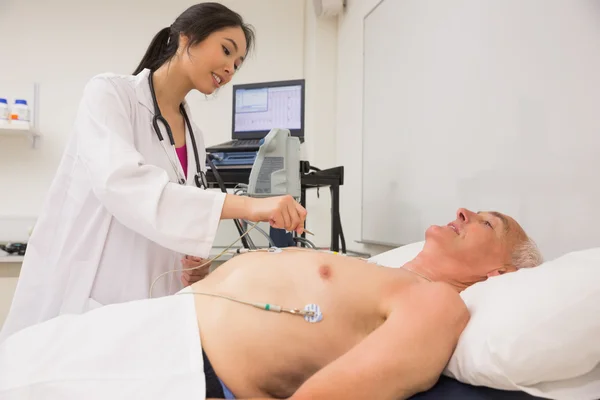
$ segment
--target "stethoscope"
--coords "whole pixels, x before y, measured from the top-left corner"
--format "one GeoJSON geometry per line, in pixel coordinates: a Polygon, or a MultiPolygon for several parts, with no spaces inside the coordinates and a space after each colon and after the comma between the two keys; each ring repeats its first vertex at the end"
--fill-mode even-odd
{"type": "MultiPolygon", "coordinates": [[[[153,72],[149,73],[149,82],[150,90],[154,107],[154,116],[152,120],[152,124],[156,134],[177,177],[179,184],[186,185],[186,180],[185,175],[178,161],[173,134],[169,124],[165,118],[161,114],[156,98],[153,82],[153,72]],[[159,121],[165,128],[171,145],[172,153],[174,157],[170,155],[159,126],[159,121]]],[[[196,186],[200,188],[207,189],[208,185],[206,174],[201,168],[198,151],[192,127],[190,121],[183,105],[184,104],[180,104],[180,111],[184,118],[187,128],[189,132],[195,160],[196,164],[196,173],[194,177],[196,186]]],[[[214,170],[210,158],[206,159],[214,170]]]]}

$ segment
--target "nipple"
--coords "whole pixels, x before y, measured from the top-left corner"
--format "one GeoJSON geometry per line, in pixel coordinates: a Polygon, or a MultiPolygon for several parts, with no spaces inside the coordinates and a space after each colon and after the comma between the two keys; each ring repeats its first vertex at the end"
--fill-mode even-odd
{"type": "Polygon", "coordinates": [[[323,265],[319,267],[319,272],[320,276],[324,279],[329,279],[331,276],[331,270],[330,266],[326,265],[323,265]]]}

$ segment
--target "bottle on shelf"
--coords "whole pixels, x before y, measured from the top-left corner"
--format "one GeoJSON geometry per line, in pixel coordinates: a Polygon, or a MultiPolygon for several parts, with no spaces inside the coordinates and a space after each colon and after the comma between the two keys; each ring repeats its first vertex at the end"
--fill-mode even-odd
{"type": "Polygon", "coordinates": [[[0,125],[7,125],[9,122],[9,110],[8,103],[6,98],[0,98],[0,125]]]}
{"type": "Polygon", "coordinates": [[[17,125],[28,126],[30,117],[29,108],[26,100],[22,99],[15,99],[14,104],[11,110],[10,117],[11,124],[17,125]]]}

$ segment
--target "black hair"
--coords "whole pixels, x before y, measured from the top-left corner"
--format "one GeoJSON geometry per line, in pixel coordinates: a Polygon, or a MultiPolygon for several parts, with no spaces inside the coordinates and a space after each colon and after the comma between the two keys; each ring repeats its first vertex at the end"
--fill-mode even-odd
{"type": "Polygon", "coordinates": [[[240,15],[221,4],[212,2],[207,2],[191,6],[180,15],[170,27],[164,28],[155,35],[141,61],[133,74],[136,75],[146,68],[155,71],[176,54],[179,44],[179,37],[181,33],[189,38],[188,48],[204,40],[211,34],[222,29],[233,27],[241,27],[245,36],[248,54],[252,48],[255,36],[252,26],[245,23],[240,15]]]}

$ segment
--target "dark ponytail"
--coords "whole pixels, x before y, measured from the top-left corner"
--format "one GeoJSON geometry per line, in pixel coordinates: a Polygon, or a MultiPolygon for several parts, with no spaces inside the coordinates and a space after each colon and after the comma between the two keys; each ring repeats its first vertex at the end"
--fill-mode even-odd
{"type": "Polygon", "coordinates": [[[243,30],[247,44],[247,54],[251,50],[254,40],[254,32],[252,27],[244,23],[242,17],[222,4],[207,2],[191,6],[179,16],[171,26],[163,29],[155,35],[140,63],[133,74],[136,75],[144,69],[156,70],[176,54],[179,43],[179,37],[181,33],[189,38],[188,48],[202,41],[214,32],[230,27],[239,27],[243,30]]]}
{"type": "Polygon", "coordinates": [[[140,63],[132,75],[136,75],[144,69],[148,68],[153,71],[157,69],[177,52],[177,44],[178,40],[171,40],[171,28],[167,27],[159,31],[153,38],[140,63]]]}

